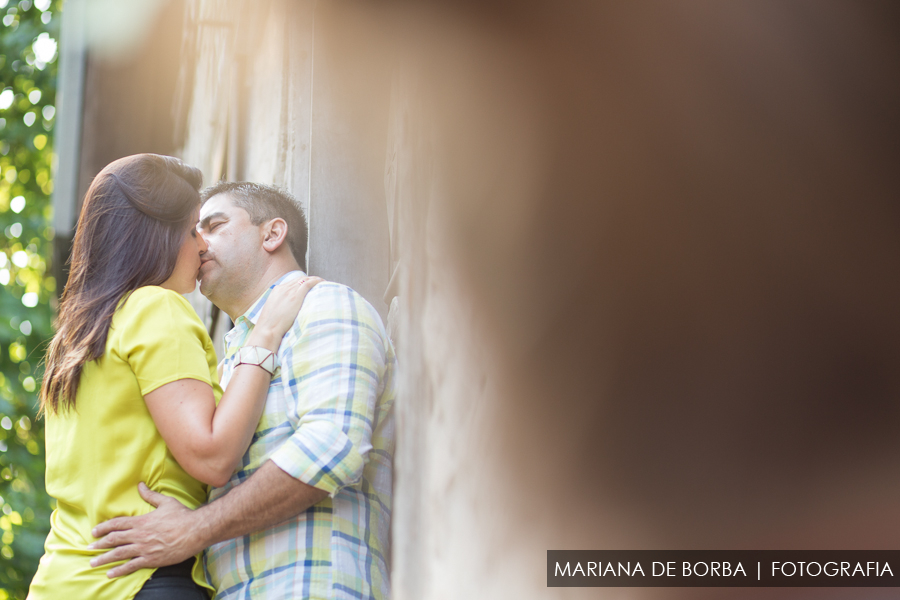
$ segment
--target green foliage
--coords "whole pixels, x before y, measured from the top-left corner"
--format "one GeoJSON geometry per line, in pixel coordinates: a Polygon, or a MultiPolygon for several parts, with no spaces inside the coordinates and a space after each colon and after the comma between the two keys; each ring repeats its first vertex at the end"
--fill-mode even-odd
{"type": "Polygon", "coordinates": [[[52,314],[55,301],[56,284],[47,269],[52,252],[53,231],[50,227],[53,148],[52,127],[54,123],[57,68],[55,46],[58,35],[61,0],[0,0],[0,205],[0,349],[0,557],[0,599],[24,598],[43,550],[43,542],[49,527],[51,500],[44,491],[44,458],[43,421],[35,420],[40,374],[38,366],[52,329],[52,314]]]}

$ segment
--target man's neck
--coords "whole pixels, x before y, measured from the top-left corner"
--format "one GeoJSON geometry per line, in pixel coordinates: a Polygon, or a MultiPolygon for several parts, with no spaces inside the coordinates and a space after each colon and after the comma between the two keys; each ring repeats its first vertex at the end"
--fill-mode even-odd
{"type": "Polygon", "coordinates": [[[219,306],[231,319],[234,322],[237,318],[246,313],[268,288],[286,274],[293,271],[300,270],[299,265],[271,264],[257,280],[255,284],[245,289],[243,294],[228,306],[219,306]]]}

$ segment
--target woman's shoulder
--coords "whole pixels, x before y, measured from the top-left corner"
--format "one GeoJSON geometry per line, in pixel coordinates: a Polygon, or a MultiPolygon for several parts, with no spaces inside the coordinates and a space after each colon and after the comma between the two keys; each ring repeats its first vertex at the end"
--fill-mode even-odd
{"type": "Polygon", "coordinates": [[[117,316],[119,321],[123,319],[130,320],[135,318],[150,319],[158,316],[162,318],[169,317],[173,315],[186,316],[192,320],[199,319],[190,303],[180,294],[174,291],[157,286],[143,286],[129,293],[123,300],[119,307],[117,316]]]}
{"type": "Polygon", "coordinates": [[[172,301],[189,305],[188,301],[179,293],[169,289],[154,285],[148,285],[137,288],[125,296],[125,303],[151,303],[159,301],[172,301]]]}

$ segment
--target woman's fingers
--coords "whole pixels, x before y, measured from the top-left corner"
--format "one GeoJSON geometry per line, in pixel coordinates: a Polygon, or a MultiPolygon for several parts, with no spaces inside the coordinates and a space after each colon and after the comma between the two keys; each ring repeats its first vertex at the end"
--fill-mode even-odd
{"type": "Polygon", "coordinates": [[[325,280],[319,277],[313,276],[312,277],[308,277],[304,279],[300,280],[301,287],[303,287],[308,290],[325,280]]]}
{"type": "Polygon", "coordinates": [[[286,282],[277,286],[270,297],[270,301],[273,299],[282,299],[290,301],[295,301],[302,300],[308,292],[316,285],[324,281],[322,278],[313,276],[286,282]]]}
{"type": "Polygon", "coordinates": [[[321,278],[317,277],[309,277],[307,278],[296,281],[296,285],[292,287],[289,291],[292,302],[297,304],[297,308],[298,312],[303,301],[310,290],[319,283],[325,281],[321,278]]]}
{"type": "Polygon", "coordinates": [[[304,279],[294,280],[279,285],[275,287],[271,295],[264,308],[264,312],[269,311],[273,313],[277,312],[284,315],[291,315],[291,321],[295,318],[308,292],[316,285],[324,280],[318,277],[309,277],[304,279]]]}
{"type": "Polygon", "coordinates": [[[322,278],[313,276],[289,281],[278,285],[274,289],[268,301],[277,300],[293,300],[302,299],[309,290],[319,283],[324,281],[322,278]],[[297,296],[301,294],[304,296],[297,296]]]}
{"type": "Polygon", "coordinates": [[[276,286],[271,293],[260,315],[260,319],[257,323],[257,328],[280,340],[287,332],[293,324],[307,294],[314,286],[323,281],[320,277],[308,277],[303,279],[296,279],[276,286]]]}

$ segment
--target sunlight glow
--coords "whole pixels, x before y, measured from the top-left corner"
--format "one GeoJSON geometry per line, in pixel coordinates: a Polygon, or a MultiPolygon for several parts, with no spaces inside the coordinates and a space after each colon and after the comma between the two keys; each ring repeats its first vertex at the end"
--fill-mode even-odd
{"type": "Polygon", "coordinates": [[[39,35],[32,45],[36,60],[36,64],[41,68],[39,63],[49,63],[55,58],[57,51],[57,44],[56,40],[52,38],[45,32],[39,35]]]}
{"type": "Polygon", "coordinates": [[[14,94],[11,88],[6,88],[0,95],[0,110],[4,110],[10,107],[14,99],[14,94]]]}

